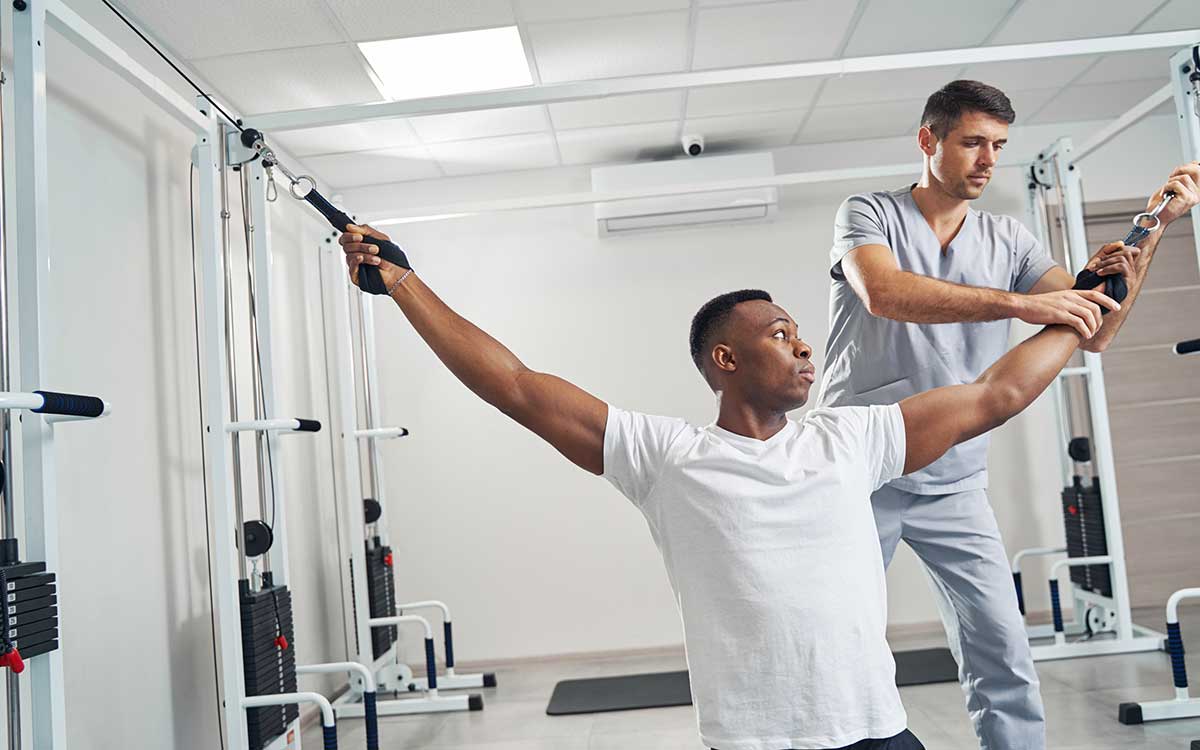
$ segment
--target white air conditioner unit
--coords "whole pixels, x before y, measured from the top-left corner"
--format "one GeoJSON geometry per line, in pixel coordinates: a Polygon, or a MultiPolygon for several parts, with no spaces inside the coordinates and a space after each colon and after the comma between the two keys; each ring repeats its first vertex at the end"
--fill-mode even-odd
{"type": "Polygon", "coordinates": [[[775,176],[773,158],[770,152],[732,155],[692,157],[668,161],[600,167],[592,169],[592,190],[598,193],[636,193],[642,191],[660,191],[678,185],[679,194],[597,203],[595,209],[599,235],[610,235],[657,229],[770,218],[775,214],[778,203],[778,188],[771,186],[711,192],[688,192],[692,188],[703,184],[734,180],[768,179],[775,176]]]}

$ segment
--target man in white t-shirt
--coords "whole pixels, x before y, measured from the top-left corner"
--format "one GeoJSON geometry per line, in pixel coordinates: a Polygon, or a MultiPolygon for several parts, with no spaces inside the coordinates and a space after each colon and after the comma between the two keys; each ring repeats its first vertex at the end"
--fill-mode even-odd
{"type": "Polygon", "coordinates": [[[701,741],[719,750],[774,750],[824,748],[917,750],[923,746],[910,732],[894,679],[894,663],[885,637],[886,603],[884,568],[870,501],[871,493],[887,482],[928,465],[955,444],[992,429],[1021,411],[1050,384],[1083,337],[1066,325],[1048,327],[1001,358],[974,383],[930,390],[896,404],[816,409],[793,421],[786,414],[806,403],[815,374],[810,347],[799,338],[794,320],[763,291],[747,290],[721,295],[703,306],[693,320],[690,338],[692,358],[721,403],[716,421],[706,427],[614,408],[565,380],[528,369],[508,349],[450,309],[414,274],[397,247],[403,266],[384,261],[364,236],[388,240],[371,228],[350,226],[340,239],[355,284],[364,264],[374,272],[365,289],[385,290],[442,362],[474,393],[547,441],[575,464],[612,482],[643,513],[664,562],[682,620],[701,741]]]}

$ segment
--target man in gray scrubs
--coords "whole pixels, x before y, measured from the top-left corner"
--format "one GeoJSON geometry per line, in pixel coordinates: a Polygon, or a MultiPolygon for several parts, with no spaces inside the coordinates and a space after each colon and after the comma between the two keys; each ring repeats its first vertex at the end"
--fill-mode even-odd
{"type": "MultiPolygon", "coordinates": [[[[1072,324],[1087,340],[1080,348],[1102,352],[1131,309],[1162,232],[1161,228],[1136,248],[1106,244],[1087,265],[1102,276],[1123,274],[1130,291],[1120,310],[1101,317],[1101,307],[1114,307],[1098,290],[1072,290],[1076,278],[1053,261],[1028,230],[1014,219],[969,208],[969,202],[983,195],[1015,116],[1008,98],[997,89],[975,81],[953,81],[928,98],[918,138],[925,162],[920,183],[899,190],[850,196],[837,213],[831,257],[831,329],[819,406],[887,404],[939,386],[971,382],[1007,350],[1010,318],[1018,318],[1032,324],[1072,324]]],[[[1044,717],[1037,679],[997,524],[987,497],[986,434],[954,447],[932,465],[886,484],[872,498],[885,566],[903,538],[930,572],[971,718],[984,750],[1039,750],[1045,747],[1044,717]]],[[[1189,164],[1179,168],[1149,202],[1153,207],[1167,189],[1177,194],[1160,216],[1164,227],[1197,204],[1200,166],[1189,164]]]]}

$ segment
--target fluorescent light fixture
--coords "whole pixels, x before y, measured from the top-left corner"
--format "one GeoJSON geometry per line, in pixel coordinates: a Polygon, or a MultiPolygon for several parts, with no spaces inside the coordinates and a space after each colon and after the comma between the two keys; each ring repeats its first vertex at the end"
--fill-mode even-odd
{"type": "Polygon", "coordinates": [[[394,100],[400,100],[529,86],[533,82],[517,26],[490,29],[359,43],[359,47],[382,84],[384,96],[394,100]]]}

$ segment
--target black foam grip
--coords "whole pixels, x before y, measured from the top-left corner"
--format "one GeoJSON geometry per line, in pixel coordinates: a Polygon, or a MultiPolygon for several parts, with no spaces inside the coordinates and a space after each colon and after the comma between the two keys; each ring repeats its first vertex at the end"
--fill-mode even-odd
{"type": "Polygon", "coordinates": [[[363,692],[364,713],[366,737],[366,746],[367,750],[379,750],[379,742],[377,716],[376,695],[375,691],[363,692]]]}
{"type": "Polygon", "coordinates": [[[1024,596],[1023,597],[1022,574],[1019,572],[1013,572],[1013,577],[1018,605],[1019,612],[1023,615],[1026,615],[1024,596]]]}
{"type": "Polygon", "coordinates": [[[1200,352],[1200,338],[1179,342],[1175,345],[1174,349],[1175,353],[1181,355],[1192,354],[1200,352]]]}
{"type": "MultiPolygon", "coordinates": [[[[305,200],[322,214],[335,230],[342,232],[346,231],[347,226],[354,223],[353,218],[333,205],[314,189],[305,196],[305,200]]],[[[406,269],[411,269],[411,265],[402,249],[395,243],[371,237],[364,237],[363,243],[374,245],[379,249],[378,256],[385,261],[406,269]]],[[[384,295],[388,292],[378,268],[364,265],[359,267],[359,287],[364,291],[373,294],[384,295]]]]}
{"type": "Polygon", "coordinates": [[[449,670],[454,667],[453,637],[452,624],[449,620],[443,623],[444,633],[444,642],[446,666],[449,670]]]}
{"type": "MultiPolygon", "coordinates": [[[[1101,276],[1086,268],[1076,275],[1076,282],[1073,289],[1079,290],[1084,289],[1091,290],[1101,283],[1105,284],[1104,293],[1110,298],[1119,303],[1123,302],[1129,292],[1124,276],[1117,274],[1106,276],[1101,276]]],[[[1111,311],[1105,307],[1101,307],[1101,314],[1106,314],[1111,311]]]]}
{"type": "Polygon", "coordinates": [[[1057,580],[1049,581],[1052,610],[1052,615],[1054,630],[1057,633],[1064,631],[1059,589],[1059,584],[1057,580]]]}
{"type": "Polygon", "coordinates": [[[44,400],[43,407],[31,410],[37,413],[78,416],[83,417],[100,417],[104,410],[104,403],[100,398],[82,395],[43,391],[33,391],[42,396],[44,400]]]}
{"type": "Polygon", "coordinates": [[[297,418],[299,425],[296,429],[296,431],[303,432],[319,432],[321,429],[321,423],[316,420],[297,418]]]}
{"type": "Polygon", "coordinates": [[[323,726],[324,750],[337,750],[338,745],[337,740],[337,733],[336,726],[323,726]]]}
{"type": "Polygon", "coordinates": [[[437,676],[434,646],[434,642],[432,638],[425,639],[426,662],[428,689],[433,690],[437,689],[437,676]]]}

